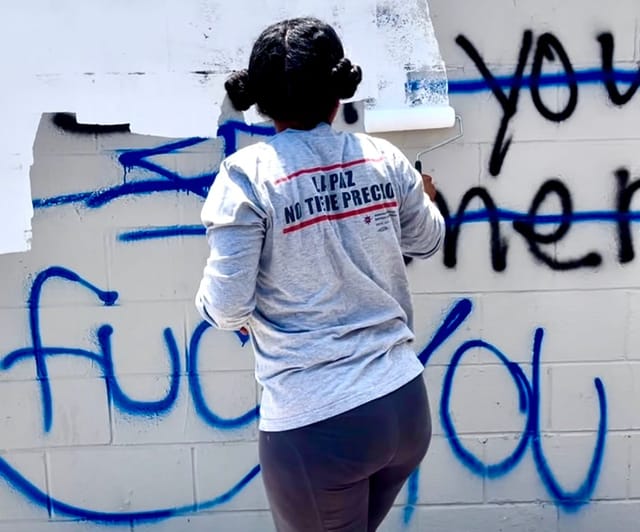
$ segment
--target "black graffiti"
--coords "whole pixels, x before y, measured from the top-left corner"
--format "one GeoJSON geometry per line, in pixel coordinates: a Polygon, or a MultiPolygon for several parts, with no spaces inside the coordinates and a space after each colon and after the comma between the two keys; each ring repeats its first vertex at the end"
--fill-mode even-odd
{"type": "Polygon", "coordinates": [[[531,253],[537,260],[556,270],[571,270],[583,267],[595,267],[601,265],[602,259],[598,253],[590,252],[579,258],[564,260],[560,260],[542,250],[540,244],[556,244],[566,236],[570,229],[572,223],[571,218],[574,212],[570,193],[568,189],[560,180],[550,179],[543,184],[533,198],[528,214],[528,220],[524,221],[517,220],[513,222],[514,229],[524,237],[531,253]],[[562,219],[555,230],[550,233],[540,233],[536,231],[534,220],[538,219],[539,210],[543,203],[550,195],[555,195],[560,201],[562,219]]]}
{"type": "Polygon", "coordinates": [[[535,261],[555,271],[568,271],[583,268],[596,268],[602,264],[603,258],[600,253],[588,249],[576,257],[563,257],[558,244],[568,238],[573,224],[592,223],[603,223],[614,224],[617,231],[617,262],[624,264],[634,260],[635,254],[631,224],[640,221],[640,212],[630,210],[633,197],[640,188],[640,178],[632,180],[628,169],[619,167],[613,174],[616,200],[611,209],[594,211],[577,211],[574,207],[570,189],[558,178],[550,178],[543,182],[532,199],[528,211],[520,213],[498,206],[487,189],[479,186],[470,188],[462,197],[457,208],[453,211],[443,195],[438,191],[436,202],[447,222],[447,226],[443,252],[443,262],[446,267],[452,269],[457,267],[461,236],[464,226],[479,223],[488,224],[490,257],[492,269],[497,272],[504,272],[508,265],[509,242],[503,233],[506,226],[511,225],[517,235],[523,238],[528,249],[535,261]],[[552,214],[543,214],[543,206],[552,201],[560,205],[559,211],[552,214]],[[470,205],[480,200],[483,208],[471,210],[470,205]]]}
{"type": "Polygon", "coordinates": [[[79,134],[97,134],[120,133],[131,133],[130,124],[93,124],[79,123],[74,113],[55,113],[52,118],[53,124],[65,132],[79,134]]]}
{"type": "Polygon", "coordinates": [[[614,37],[609,33],[602,33],[597,37],[601,47],[602,57],[602,66],[603,80],[609,97],[612,103],[618,106],[624,106],[632,99],[640,85],[640,67],[635,77],[631,82],[626,92],[622,93],[619,91],[615,80],[613,63],[614,47],[614,37]]]}
{"type": "MultiPolygon", "coordinates": [[[[523,86],[528,86],[535,107],[542,117],[550,121],[558,123],[569,119],[577,108],[579,95],[579,80],[566,49],[558,38],[547,32],[539,36],[535,44],[530,76],[525,77],[525,69],[534,45],[533,31],[527,29],[523,34],[516,67],[513,73],[508,79],[508,88],[504,90],[505,80],[494,75],[474,45],[463,34],[457,37],[456,42],[465,52],[477,68],[501,107],[502,115],[494,141],[489,164],[489,171],[492,176],[498,176],[501,171],[512,141],[512,136],[509,132],[509,125],[517,113],[519,98],[523,86]],[[541,88],[548,85],[565,86],[569,93],[567,101],[558,109],[551,108],[541,97],[541,88]],[[553,82],[543,82],[543,72],[546,64],[560,64],[561,74],[554,74],[553,82]]],[[[611,33],[601,33],[597,38],[601,51],[601,66],[599,72],[583,72],[581,79],[586,82],[600,81],[604,84],[609,99],[614,105],[621,106],[625,105],[632,99],[640,85],[640,67],[625,92],[621,92],[617,86],[614,66],[614,39],[611,33]]]]}
{"type": "Polygon", "coordinates": [[[457,251],[461,227],[464,223],[463,216],[472,200],[476,198],[480,199],[483,203],[490,229],[490,243],[492,267],[496,271],[502,271],[506,270],[507,243],[501,235],[500,222],[496,205],[488,191],[482,187],[473,187],[463,195],[455,219],[452,219],[449,208],[443,196],[438,192],[436,198],[436,202],[441,212],[447,221],[447,226],[444,247],[444,264],[449,268],[455,268],[457,261],[457,251]]]}
{"type": "Polygon", "coordinates": [[[512,140],[511,136],[507,137],[507,131],[509,123],[516,113],[518,100],[523,81],[525,65],[532,46],[532,32],[528,30],[524,32],[516,69],[512,77],[508,95],[504,93],[499,82],[493,75],[478,52],[468,39],[462,35],[456,37],[456,43],[466,52],[477,68],[501,106],[503,113],[493,145],[489,166],[490,175],[498,176],[512,140]]]}
{"type": "Polygon", "coordinates": [[[631,203],[634,195],[640,188],[640,179],[629,183],[630,175],[628,169],[624,168],[620,168],[614,173],[617,181],[617,199],[616,206],[619,216],[617,220],[618,238],[618,259],[621,264],[627,263],[633,261],[635,256],[630,224],[632,220],[630,210],[631,203]]]}
{"type": "Polygon", "coordinates": [[[541,115],[548,120],[554,122],[561,122],[568,119],[576,109],[578,101],[578,86],[574,69],[568,56],[561,43],[556,37],[549,33],[545,33],[539,37],[532,65],[530,90],[533,102],[536,108],[541,115]],[[565,80],[569,93],[569,98],[563,110],[556,111],[548,108],[542,99],[540,93],[540,82],[545,60],[552,63],[557,57],[560,62],[565,74],[565,80]]]}

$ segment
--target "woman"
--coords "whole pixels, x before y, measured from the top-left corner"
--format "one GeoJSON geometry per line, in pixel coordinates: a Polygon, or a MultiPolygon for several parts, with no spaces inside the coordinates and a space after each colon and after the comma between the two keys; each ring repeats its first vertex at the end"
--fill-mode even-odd
{"type": "Polygon", "coordinates": [[[352,97],[361,79],[361,69],[345,58],[342,45],[333,28],[314,18],[298,18],[279,22],[265,29],[253,46],[248,69],[233,73],[224,86],[235,109],[246,110],[255,102],[260,113],[272,119],[278,133],[268,141],[244,148],[224,160],[201,213],[211,249],[195,304],[204,318],[217,328],[250,331],[256,358],[256,378],[263,388],[260,415],[259,453],[264,482],[277,529],[282,532],[347,531],[374,531],[381,523],[406,479],[426,454],[431,434],[431,423],[421,364],[412,348],[412,307],[403,256],[427,258],[437,251],[444,237],[444,220],[432,201],[435,191],[427,175],[423,180],[399,150],[386,141],[361,134],[340,133],[330,127],[342,99],[352,97]]]}

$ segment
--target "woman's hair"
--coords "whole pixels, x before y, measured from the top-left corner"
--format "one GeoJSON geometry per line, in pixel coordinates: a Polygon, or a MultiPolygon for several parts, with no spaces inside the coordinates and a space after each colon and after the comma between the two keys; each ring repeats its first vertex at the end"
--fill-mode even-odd
{"type": "Polygon", "coordinates": [[[293,121],[310,128],[328,120],[339,99],[352,97],[363,76],[360,67],[351,63],[344,55],[342,43],[332,27],[316,18],[294,18],[275,23],[264,30],[254,44],[247,69],[234,72],[226,81],[225,88],[234,107],[242,112],[256,102],[259,112],[277,121],[293,121]]]}

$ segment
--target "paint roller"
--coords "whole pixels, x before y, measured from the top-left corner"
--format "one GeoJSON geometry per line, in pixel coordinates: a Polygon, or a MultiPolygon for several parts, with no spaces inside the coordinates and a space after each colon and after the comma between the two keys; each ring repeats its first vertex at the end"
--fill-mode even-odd
{"type": "MultiPolygon", "coordinates": [[[[430,83],[424,73],[415,79],[416,72],[408,72],[405,87],[405,106],[382,108],[369,107],[364,110],[364,128],[367,133],[377,133],[384,132],[450,128],[456,126],[458,131],[451,136],[418,152],[416,156],[415,167],[422,174],[422,166],[421,157],[462,137],[464,132],[461,118],[448,103],[446,75],[440,70],[440,79],[436,81],[436,89],[438,96],[438,104],[431,103],[433,95],[433,83],[430,83]]],[[[403,255],[405,267],[409,265],[414,259],[403,255]]]]}
{"type": "Polygon", "coordinates": [[[415,166],[418,171],[422,171],[421,157],[427,153],[444,146],[462,137],[463,133],[462,119],[447,102],[448,98],[446,94],[446,77],[435,81],[427,79],[423,71],[420,77],[416,79],[416,71],[407,73],[407,81],[405,85],[405,101],[408,103],[402,106],[384,108],[372,107],[366,108],[364,114],[364,128],[367,133],[379,133],[384,132],[451,128],[455,125],[457,130],[455,134],[432,146],[427,147],[417,154],[415,166]],[[435,93],[438,100],[437,104],[430,103],[434,98],[435,93]]]}

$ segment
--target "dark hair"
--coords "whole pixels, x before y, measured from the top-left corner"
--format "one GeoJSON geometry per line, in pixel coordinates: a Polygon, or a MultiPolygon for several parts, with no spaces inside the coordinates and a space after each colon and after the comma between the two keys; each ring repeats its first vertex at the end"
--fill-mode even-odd
{"type": "Polygon", "coordinates": [[[233,105],[237,110],[244,111],[255,103],[262,114],[279,121],[294,121],[310,128],[328,119],[339,99],[352,97],[362,78],[362,72],[359,66],[353,64],[345,57],[342,44],[334,29],[330,25],[311,17],[284,20],[270,26],[263,31],[254,44],[247,69],[234,72],[226,81],[225,88],[233,105]]]}

